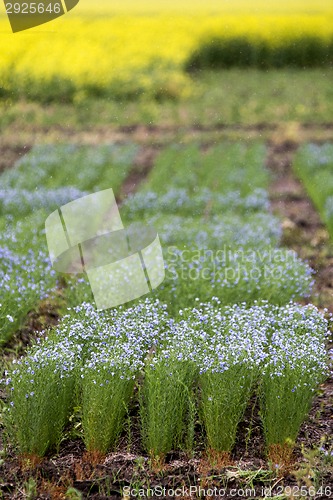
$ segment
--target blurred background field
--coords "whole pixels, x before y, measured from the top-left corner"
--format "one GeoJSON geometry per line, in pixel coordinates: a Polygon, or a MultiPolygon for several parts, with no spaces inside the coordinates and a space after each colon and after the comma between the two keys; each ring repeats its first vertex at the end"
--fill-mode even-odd
{"type": "MultiPolygon", "coordinates": [[[[263,299],[279,304],[298,299],[333,311],[332,288],[332,249],[328,232],[333,235],[333,4],[328,0],[156,0],[81,0],[76,8],[61,18],[30,30],[13,34],[0,0],[0,277],[3,283],[0,293],[0,347],[6,352],[5,370],[8,358],[19,356],[40,331],[60,324],[69,307],[93,300],[90,286],[85,276],[58,276],[51,269],[44,230],[45,219],[58,207],[92,192],[112,186],[125,224],[140,221],[158,230],[165,253],[167,278],[155,296],[168,303],[172,316],[198,298],[209,301],[214,294],[222,304],[263,299]],[[227,263],[236,279],[224,279],[224,264],[212,260],[210,250],[219,251],[222,244],[229,249],[227,263]],[[204,250],[210,281],[206,280],[197,248],[204,250]],[[257,250],[253,261],[241,262],[244,250],[257,250]],[[177,247],[191,257],[183,266],[177,247]],[[311,206],[310,196],[320,215],[311,206]],[[308,297],[315,278],[312,296],[308,297]]],[[[90,459],[75,445],[81,441],[81,402],[71,410],[70,423],[57,454],[34,469],[21,470],[14,455],[0,454],[0,493],[10,485],[8,499],[36,478],[36,496],[45,492],[39,478],[51,478],[44,486],[48,494],[56,487],[54,498],[67,497],[68,465],[73,463],[74,485],[90,494],[95,486],[102,498],[110,498],[110,477],[119,492],[123,482],[161,480],[173,487],[208,470],[202,447],[204,440],[194,427],[195,405],[189,411],[189,435],[193,434],[204,468],[195,469],[184,455],[174,455],[167,469],[152,476],[143,447],[137,448],[140,439],[138,399],[128,413],[119,450],[137,457],[124,469],[116,457],[115,468],[102,470],[107,486],[96,468],[86,469],[90,459]]],[[[285,484],[304,484],[328,484],[332,477],[333,432],[331,414],[332,380],[322,386],[297,444],[297,470],[289,472],[285,484]],[[309,462],[313,470],[313,478],[309,476],[309,462]]],[[[231,485],[247,486],[251,483],[281,486],[275,459],[267,461],[256,398],[241,424],[235,454],[236,476],[224,476],[231,485]]],[[[44,445],[39,437],[40,421],[30,409],[31,380],[28,376],[29,393],[14,391],[26,412],[22,414],[22,443],[29,441],[25,428],[35,429],[32,442],[44,445]]],[[[39,393],[50,413],[38,411],[48,423],[59,418],[57,396],[41,378],[39,393]]],[[[0,443],[8,441],[3,432],[4,414],[10,402],[0,393],[0,443]]],[[[268,412],[282,421],[275,427],[286,429],[286,411],[268,412]]],[[[98,396],[96,400],[109,402],[111,398],[98,396]]],[[[170,435],[174,433],[174,414],[172,418],[170,435]]],[[[314,339],[312,322],[309,343],[314,339]]],[[[103,432],[105,425],[92,425],[103,432]]],[[[282,408],[277,390],[277,408],[282,408]]],[[[304,406],[296,404],[298,413],[304,406]]]]}
{"type": "Polygon", "coordinates": [[[212,0],[208,3],[183,1],[136,2],[129,0],[123,2],[82,0],[72,12],[48,24],[13,35],[2,5],[0,21],[0,98],[14,100],[21,98],[44,103],[59,102],[79,104],[89,98],[105,98],[113,100],[136,100],[140,97],[153,100],[184,99],[193,98],[198,92],[198,75],[194,70],[240,67],[266,71],[271,68],[282,68],[288,71],[297,68],[324,68],[323,79],[333,63],[333,5],[326,1],[258,1],[250,3],[243,0],[235,2],[212,0]]]}

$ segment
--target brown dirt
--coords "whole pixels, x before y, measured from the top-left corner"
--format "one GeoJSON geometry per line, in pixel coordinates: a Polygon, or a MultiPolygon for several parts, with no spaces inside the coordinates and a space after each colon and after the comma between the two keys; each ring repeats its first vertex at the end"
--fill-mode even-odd
{"type": "Polygon", "coordinates": [[[118,197],[120,201],[136,191],[137,191],[141,184],[148,175],[153,167],[155,159],[160,149],[161,148],[155,147],[151,147],[147,146],[141,148],[136,158],[132,169],[129,175],[125,181],[122,187],[119,197],[118,197]]]}
{"type": "Polygon", "coordinates": [[[24,322],[24,325],[17,331],[6,345],[1,349],[2,353],[2,357],[8,360],[23,355],[27,348],[37,337],[41,332],[54,326],[58,323],[60,316],[60,310],[63,305],[63,300],[61,290],[61,288],[54,293],[54,296],[47,299],[39,303],[37,308],[29,312],[24,322]]]}
{"type": "Polygon", "coordinates": [[[4,170],[13,166],[15,162],[30,151],[31,147],[30,145],[14,146],[10,144],[0,144],[0,172],[4,170]]]}

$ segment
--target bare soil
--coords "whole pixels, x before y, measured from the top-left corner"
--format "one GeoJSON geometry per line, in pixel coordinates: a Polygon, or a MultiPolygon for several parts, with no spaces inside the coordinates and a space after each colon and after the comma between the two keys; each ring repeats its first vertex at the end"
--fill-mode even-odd
{"type": "Polygon", "coordinates": [[[122,187],[119,197],[120,202],[129,195],[137,191],[141,184],[148,175],[154,164],[154,161],[160,149],[159,147],[147,146],[142,146],[136,158],[132,169],[124,183],[122,187]]]}
{"type": "Polygon", "coordinates": [[[28,153],[32,146],[28,145],[14,146],[12,144],[0,143],[0,172],[4,170],[13,166],[15,162],[23,156],[28,153]]]}

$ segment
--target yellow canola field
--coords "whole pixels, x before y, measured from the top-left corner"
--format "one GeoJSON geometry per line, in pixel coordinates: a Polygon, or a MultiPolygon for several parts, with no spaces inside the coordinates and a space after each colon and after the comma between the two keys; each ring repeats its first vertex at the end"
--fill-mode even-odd
{"type": "MultiPolygon", "coordinates": [[[[156,10],[156,5],[146,0],[140,11],[131,0],[119,3],[122,7],[115,8],[115,2],[103,0],[93,6],[83,1],[82,9],[78,6],[70,13],[51,22],[27,31],[12,34],[6,16],[0,16],[0,88],[0,95],[12,92],[29,96],[66,95],[66,91],[74,93],[74,98],[80,100],[88,93],[97,94],[106,87],[110,96],[120,97],[146,94],[178,96],[190,91],[189,79],[182,69],[184,61],[203,38],[244,34],[255,40],[259,37],[267,39],[273,44],[283,38],[294,37],[305,33],[319,35],[325,39],[333,36],[333,2],[325,2],[321,9],[315,1],[296,2],[297,9],[287,9],[288,3],[257,0],[261,9],[255,8],[256,2],[251,2],[251,9],[236,9],[237,1],[221,2],[225,10],[217,8],[220,4],[214,0],[204,13],[203,2],[194,2],[192,10],[186,2],[168,2],[169,12],[162,0],[161,9],[156,10]]],[[[244,0],[239,0],[239,6],[243,5],[244,0]]]]}

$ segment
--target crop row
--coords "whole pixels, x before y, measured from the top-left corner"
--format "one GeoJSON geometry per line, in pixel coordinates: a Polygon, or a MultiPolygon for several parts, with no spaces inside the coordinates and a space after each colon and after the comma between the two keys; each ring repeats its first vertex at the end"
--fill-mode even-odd
{"type": "MultiPolygon", "coordinates": [[[[129,407],[133,381],[131,369],[139,363],[138,397],[142,443],[144,450],[160,457],[176,448],[192,449],[199,420],[208,449],[220,452],[230,452],[235,442],[237,427],[254,392],[259,396],[262,425],[268,449],[279,446],[291,449],[301,425],[308,411],[317,386],[327,370],[325,339],[327,324],[316,309],[284,304],[309,294],[312,286],[312,271],[296,254],[279,246],[281,234],[280,222],[270,214],[266,189],[269,182],[269,175],[264,166],[266,151],[262,144],[243,145],[225,143],[204,152],[196,145],[168,148],[163,151],[140,191],[125,200],[120,210],[127,221],[143,220],[157,229],[164,249],[166,279],[154,294],[176,320],[168,324],[171,334],[164,343],[164,330],[159,328],[159,342],[146,347],[144,360],[136,358],[129,363],[127,373],[128,383],[111,389],[108,375],[119,362],[118,348],[110,354],[108,348],[103,349],[81,368],[82,399],[78,405],[82,412],[83,438],[88,449],[105,452],[114,446],[122,427],[121,420],[113,421],[115,414],[107,404],[101,406],[100,401],[118,396],[117,405],[129,407]],[[93,431],[100,426],[109,433],[93,431]],[[271,304],[259,305],[258,301],[268,300],[271,304]]],[[[132,341],[123,351],[131,353],[132,341]]]]}
{"type": "Polygon", "coordinates": [[[194,427],[198,421],[204,432],[207,448],[219,452],[230,452],[234,445],[239,424],[254,392],[259,395],[262,424],[267,446],[293,444],[309,408],[316,388],[328,371],[325,343],[328,323],[314,306],[301,306],[293,303],[280,307],[266,303],[256,304],[249,308],[244,304],[222,307],[217,298],[207,303],[194,301],[195,307],[181,311],[181,316],[177,322],[167,314],[165,305],[147,300],[131,308],[98,312],[89,304],[83,304],[65,316],[59,326],[30,349],[26,356],[16,361],[5,377],[8,394],[7,429],[21,453],[42,455],[60,443],[64,428],[75,408],[79,408],[82,435],[88,450],[105,453],[114,448],[123,427],[126,414],[137,398],[140,406],[140,425],[143,449],[152,454],[162,456],[174,449],[194,449],[194,427]],[[139,390],[134,397],[135,385],[139,390]]]}
{"type": "MultiPolygon", "coordinates": [[[[138,147],[133,144],[115,144],[102,145],[97,147],[77,145],[72,144],[35,146],[32,150],[15,164],[14,168],[6,170],[1,176],[1,202],[8,211],[5,198],[10,198],[9,206],[14,205],[15,190],[23,190],[23,195],[27,197],[27,203],[31,200],[30,211],[44,207],[48,197],[44,191],[64,189],[64,194],[59,193],[59,201],[66,201],[66,190],[71,188],[81,191],[97,191],[111,187],[118,192],[133,163],[138,147]],[[36,200],[31,199],[33,194],[36,194],[36,200]],[[39,205],[39,191],[41,191],[39,205]],[[32,196],[28,198],[28,191],[32,196]]],[[[17,201],[17,211],[13,216],[20,216],[25,215],[25,204],[21,213],[20,206],[17,201]]],[[[69,197],[77,195],[73,192],[68,194],[69,197]]],[[[47,206],[51,210],[53,206],[47,206]]]]}
{"type": "Polygon", "coordinates": [[[223,142],[207,151],[202,151],[199,144],[194,144],[187,146],[172,145],[164,150],[157,159],[155,165],[142,189],[144,192],[151,191],[163,194],[171,188],[186,189],[191,196],[205,187],[220,194],[224,194],[231,191],[237,191],[241,197],[252,193],[255,188],[262,189],[267,187],[269,179],[268,172],[263,166],[266,151],[263,142],[254,142],[249,144],[223,142]]]}
{"type": "Polygon", "coordinates": [[[8,392],[7,430],[20,452],[42,455],[59,444],[71,415],[82,424],[82,436],[89,450],[105,453],[115,446],[123,428],[126,413],[138,404],[143,449],[160,458],[173,449],[194,449],[199,424],[206,447],[217,452],[230,452],[234,445],[239,423],[254,393],[259,396],[263,431],[268,449],[274,446],[286,446],[290,450],[310,406],[316,388],[327,372],[326,338],[328,324],[315,307],[301,307],[289,301],[309,295],[312,284],[312,271],[295,253],[279,246],[281,233],[279,221],[270,214],[267,191],[269,176],[264,167],[266,151],[262,144],[237,145],[225,143],[206,152],[195,146],[168,148],[158,157],[154,168],[139,192],[125,200],[121,208],[124,222],[142,221],[156,228],[162,240],[167,278],[155,292],[151,301],[139,299],[136,303],[104,312],[95,311],[89,285],[85,278],[69,280],[65,293],[68,305],[82,303],[71,309],[56,329],[47,333],[7,372],[6,381],[8,392]]]}
{"type": "Polygon", "coordinates": [[[28,312],[35,307],[38,303],[51,295],[55,289],[56,283],[56,273],[51,267],[47,250],[35,224],[40,218],[36,217],[30,221],[13,222],[10,218],[1,217],[0,222],[1,231],[0,242],[0,278],[1,282],[0,299],[0,347],[11,338],[12,334],[20,328],[28,312]]]}
{"type": "MultiPolygon", "coordinates": [[[[281,304],[309,295],[312,285],[312,272],[308,265],[300,260],[295,253],[279,246],[281,233],[280,221],[269,213],[269,203],[266,190],[269,180],[269,174],[263,166],[267,149],[261,143],[247,145],[228,143],[223,143],[204,152],[196,144],[184,147],[168,147],[160,154],[149,176],[139,191],[125,199],[120,209],[123,220],[130,222],[143,221],[157,230],[163,246],[166,276],[164,283],[153,293],[163,302],[167,303],[170,311],[176,316],[180,308],[188,307],[198,295],[204,302],[216,295],[224,305],[242,301],[250,303],[256,300],[267,299],[274,303],[281,304]]],[[[79,287],[75,283],[68,289],[70,303],[92,300],[89,283],[83,279],[79,287]]]]}
{"type": "Polygon", "coordinates": [[[43,228],[46,217],[58,207],[84,195],[89,191],[113,186],[115,193],[119,192],[123,181],[132,165],[137,149],[134,144],[122,145],[112,144],[95,148],[71,145],[57,146],[37,146],[11,169],[6,171],[1,175],[0,204],[0,226],[1,230],[0,245],[0,277],[2,284],[0,295],[0,345],[4,344],[21,325],[29,311],[37,306],[40,301],[50,296],[56,288],[57,274],[51,267],[43,228]]]}
{"type": "Polygon", "coordinates": [[[269,173],[264,167],[266,150],[263,144],[255,142],[247,145],[236,143],[223,143],[206,151],[200,151],[196,144],[181,148],[176,146],[166,149],[159,157],[154,168],[140,191],[127,199],[122,206],[123,214],[131,221],[142,219],[156,228],[163,244],[166,272],[166,279],[156,293],[159,299],[167,304],[174,314],[181,308],[190,306],[196,296],[205,302],[216,296],[224,305],[245,301],[249,304],[256,300],[265,299],[282,305],[290,300],[308,295],[312,284],[311,269],[293,253],[279,246],[281,234],[280,221],[269,213],[269,204],[266,189],[269,183],[269,173]]]}
{"type": "MultiPolygon", "coordinates": [[[[2,259],[0,269],[3,285],[0,298],[0,311],[1,325],[0,330],[1,344],[5,343],[24,320],[27,312],[38,304],[39,300],[53,293],[56,283],[56,274],[50,269],[43,227],[47,215],[59,206],[84,195],[88,192],[110,187],[117,193],[133,162],[137,149],[133,144],[112,144],[98,147],[77,146],[73,145],[54,146],[48,145],[36,147],[18,162],[13,169],[4,172],[1,176],[0,205],[1,223],[4,230],[1,243],[2,259]]],[[[240,212],[257,209],[268,204],[267,195],[262,191],[241,199],[237,191],[231,195],[218,195],[207,190],[191,200],[179,190],[168,196],[157,198],[165,210],[177,205],[183,211],[203,213],[207,205],[214,205],[217,213],[223,209],[229,209],[230,203],[237,204],[240,212]]],[[[124,217],[130,220],[134,213],[140,218],[139,196],[137,200],[133,199],[128,200],[128,207],[124,207],[124,217]]],[[[161,171],[159,164],[167,166],[170,158],[170,150],[162,153],[157,163],[157,170],[161,171]]],[[[238,148],[239,161],[242,161],[242,171],[249,155],[246,148],[238,148]]],[[[177,167],[185,156],[191,158],[192,149],[184,149],[184,155],[179,155],[177,167]]],[[[75,287],[69,287],[67,300],[71,300],[71,290],[75,290],[73,300],[74,304],[77,296],[76,287],[77,281],[74,279],[75,287]]],[[[217,159],[221,152],[221,147],[211,154],[217,164],[217,159]]],[[[153,215],[159,210],[158,204],[150,203],[153,215]]],[[[196,146],[197,155],[195,162],[200,165],[199,150],[196,146]]],[[[148,197],[144,195],[142,202],[147,207],[148,197]]],[[[212,166],[212,161],[207,158],[206,167],[212,166]]],[[[227,152],[230,164],[231,147],[227,152]]],[[[253,148],[254,152],[258,152],[258,148],[253,148]]]]}

